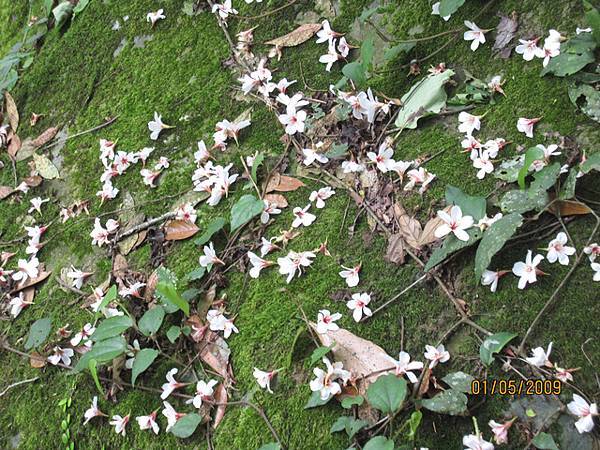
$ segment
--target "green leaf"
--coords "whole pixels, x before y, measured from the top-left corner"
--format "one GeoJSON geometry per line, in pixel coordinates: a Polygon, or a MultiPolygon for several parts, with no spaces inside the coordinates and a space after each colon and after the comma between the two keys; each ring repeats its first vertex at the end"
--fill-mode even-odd
{"type": "Polygon", "coordinates": [[[374,40],[373,36],[370,36],[362,42],[360,56],[362,65],[365,71],[368,71],[372,63],[375,50],[374,44],[374,40]]]}
{"type": "Polygon", "coordinates": [[[165,311],[163,307],[158,305],[146,311],[139,321],[138,326],[139,330],[146,336],[154,335],[159,329],[162,324],[165,315],[165,311]]]}
{"type": "Polygon", "coordinates": [[[317,392],[312,392],[311,396],[308,401],[304,407],[304,409],[309,409],[317,407],[322,406],[328,403],[333,397],[328,398],[327,400],[323,400],[321,399],[319,391],[315,391],[317,392]]]}
{"type": "Polygon", "coordinates": [[[330,352],[333,347],[333,345],[328,347],[324,346],[319,347],[314,350],[311,355],[310,361],[310,365],[312,366],[323,358],[326,354],[330,352]]]}
{"type": "Polygon", "coordinates": [[[281,450],[281,448],[280,444],[274,442],[272,443],[265,444],[258,449],[259,450],[281,450]]]}
{"type": "Polygon", "coordinates": [[[468,230],[469,237],[469,241],[461,241],[452,234],[446,237],[441,247],[435,250],[430,257],[424,269],[426,271],[428,271],[442,262],[453,253],[464,248],[471,246],[482,238],[483,233],[477,226],[468,230]]]}
{"type": "Polygon", "coordinates": [[[32,348],[37,347],[44,343],[51,331],[52,327],[52,322],[51,318],[43,318],[37,320],[31,325],[30,329],[25,345],[25,349],[29,350],[32,348]]]}
{"type": "Polygon", "coordinates": [[[541,432],[532,440],[532,444],[537,448],[541,450],[559,450],[555,442],[553,437],[549,434],[544,432],[541,432]]]}
{"type": "Polygon", "coordinates": [[[92,348],[83,355],[79,360],[74,369],[74,373],[80,372],[82,370],[89,367],[89,360],[94,359],[99,363],[111,361],[115,358],[123,354],[127,351],[127,344],[125,340],[122,336],[115,337],[100,341],[95,343],[92,348]]]}
{"type": "Polygon", "coordinates": [[[196,281],[201,279],[206,273],[206,268],[204,267],[198,267],[190,272],[186,275],[185,280],[190,281],[196,281]]]}
{"type": "Polygon", "coordinates": [[[371,439],[367,442],[363,448],[363,450],[394,450],[394,441],[391,440],[383,436],[376,436],[371,439]]]}
{"type": "Polygon", "coordinates": [[[98,390],[101,395],[104,395],[104,392],[100,383],[98,376],[97,369],[97,365],[98,363],[96,359],[90,359],[88,364],[88,368],[91,374],[95,384],[98,390]]]}
{"type": "Polygon", "coordinates": [[[482,240],[478,247],[475,258],[475,276],[478,281],[484,272],[488,267],[494,255],[499,252],[508,240],[523,223],[523,219],[521,215],[517,213],[512,213],[495,222],[484,232],[482,240]]]}
{"type": "Polygon", "coordinates": [[[455,13],[465,2],[465,0],[441,0],[439,10],[441,17],[449,16],[455,13]]]}
{"type": "Polygon", "coordinates": [[[545,167],[538,172],[534,173],[534,179],[531,183],[529,191],[529,197],[538,196],[540,192],[544,192],[556,184],[556,182],[560,174],[561,167],[561,163],[555,162],[557,163],[545,167]]]}
{"type": "Polygon", "coordinates": [[[96,341],[100,341],[117,336],[121,334],[133,325],[132,319],[128,316],[113,316],[102,321],[98,326],[95,331],[90,337],[91,340],[96,341]]]}
{"type": "Polygon", "coordinates": [[[587,0],[583,0],[583,4],[585,13],[585,17],[588,24],[592,29],[592,34],[597,44],[600,44],[600,14],[598,10],[587,0]]]}
{"type": "Polygon", "coordinates": [[[196,413],[188,413],[177,421],[173,427],[170,430],[171,433],[176,436],[184,439],[190,437],[195,431],[198,426],[201,422],[201,416],[196,413]]]}
{"type": "Polygon", "coordinates": [[[353,405],[360,406],[364,403],[364,397],[360,395],[355,395],[357,396],[347,396],[342,399],[341,404],[344,409],[351,409],[353,405]]]}
{"type": "Polygon", "coordinates": [[[481,219],[486,216],[486,208],[487,206],[485,197],[473,196],[467,195],[458,188],[451,186],[447,186],[445,196],[447,204],[453,204],[459,206],[463,214],[463,215],[471,215],[476,223],[481,219]]]}
{"type": "Polygon", "coordinates": [[[160,281],[157,285],[156,289],[167,302],[175,306],[179,309],[183,311],[186,316],[189,316],[189,303],[178,293],[176,288],[174,284],[167,282],[160,281]]]}
{"type": "Polygon", "coordinates": [[[139,375],[149,368],[159,354],[159,351],[154,349],[149,348],[145,348],[138,352],[135,357],[132,368],[132,379],[131,383],[134,385],[139,375]]]}
{"type": "Polygon", "coordinates": [[[414,411],[411,415],[407,422],[409,426],[409,430],[407,434],[407,439],[412,441],[416,438],[416,433],[419,427],[422,420],[422,416],[423,416],[421,411],[414,411]]]}
{"type": "Polygon", "coordinates": [[[360,86],[366,84],[366,75],[365,70],[362,64],[356,61],[353,61],[343,66],[342,71],[343,75],[350,79],[360,86]]]}
{"type": "Polygon", "coordinates": [[[449,69],[441,73],[430,75],[417,82],[401,99],[403,105],[398,114],[395,125],[400,128],[415,129],[420,118],[425,116],[438,113],[446,106],[447,96],[444,86],[455,73],[449,69]]]}
{"type": "Polygon", "coordinates": [[[74,17],[75,17],[82,12],[87,7],[90,2],[90,0],[79,0],[79,1],[75,7],[74,6],[73,13],[74,17]]]}
{"type": "Polygon", "coordinates": [[[403,53],[407,53],[415,47],[415,43],[401,43],[388,48],[384,52],[384,61],[388,62],[396,58],[403,53]]]}
{"type": "Polygon", "coordinates": [[[451,388],[460,392],[471,393],[472,382],[474,381],[474,377],[470,375],[460,371],[449,374],[442,378],[443,381],[451,387],[451,388]]]}
{"type": "Polygon", "coordinates": [[[493,353],[498,353],[513,339],[518,336],[517,334],[508,332],[499,332],[490,336],[485,339],[480,348],[479,354],[482,362],[487,366],[491,365],[494,360],[493,353]]]}
{"type": "Polygon", "coordinates": [[[325,156],[331,159],[342,157],[346,155],[347,153],[348,148],[348,144],[343,143],[339,144],[338,143],[334,143],[331,148],[326,154],[325,152],[325,156]]]}
{"type": "Polygon", "coordinates": [[[402,404],[406,396],[407,390],[407,383],[403,378],[399,378],[392,374],[388,374],[380,377],[368,387],[366,393],[369,404],[373,407],[379,410],[384,414],[392,413],[398,410],[402,404]]]}
{"type": "Polygon", "coordinates": [[[52,10],[56,23],[57,27],[59,27],[63,24],[69,19],[73,12],[74,7],[73,4],[68,1],[63,1],[57,6],[52,10]]]}
{"type": "Polygon", "coordinates": [[[217,217],[210,222],[201,236],[194,240],[194,244],[201,246],[209,242],[215,233],[219,231],[225,226],[226,220],[221,217],[217,217]]]}
{"type": "Polygon", "coordinates": [[[44,0],[44,4],[43,2],[45,13],[46,11],[46,16],[49,16],[52,11],[53,1],[54,0],[44,0]]]}
{"type": "Polygon", "coordinates": [[[581,84],[579,85],[573,85],[569,86],[568,91],[569,97],[574,105],[589,117],[597,122],[600,122],[600,92],[595,89],[591,86],[586,84],[581,84]],[[579,98],[583,96],[584,100],[585,101],[579,102],[579,98]]]}
{"type": "Polygon", "coordinates": [[[101,313],[102,315],[102,310],[107,307],[107,305],[116,299],[117,295],[117,289],[116,285],[112,285],[109,289],[104,296],[104,297],[97,310],[96,315],[98,317],[101,313]]]}
{"type": "Polygon", "coordinates": [[[583,33],[577,35],[565,43],[561,44],[560,54],[552,58],[546,67],[541,70],[540,77],[550,73],[556,76],[563,77],[574,74],[582,69],[587,65],[595,61],[594,52],[596,45],[594,38],[590,33],[583,33]]]}
{"type": "Polygon", "coordinates": [[[518,174],[518,184],[521,189],[525,189],[525,179],[529,172],[530,167],[534,161],[544,159],[544,153],[542,149],[536,146],[530,148],[526,151],[525,156],[524,163],[518,174]]]}
{"type": "Polygon", "coordinates": [[[357,432],[368,425],[368,422],[364,420],[360,420],[349,416],[340,416],[337,420],[332,426],[329,433],[333,433],[341,431],[345,431],[351,440],[357,432]]]}
{"type": "Polygon", "coordinates": [[[181,328],[178,326],[171,326],[168,330],[166,334],[166,335],[168,339],[171,343],[175,343],[181,334],[181,328]]]}
{"type": "Polygon", "coordinates": [[[522,214],[534,209],[541,210],[547,205],[549,201],[548,194],[545,192],[538,192],[537,195],[530,195],[532,191],[528,190],[513,190],[505,193],[500,201],[499,205],[504,213],[517,213],[522,214]]]}
{"type": "Polygon", "coordinates": [[[596,153],[591,156],[583,163],[581,164],[580,168],[582,172],[582,173],[586,174],[593,170],[600,171],[600,153],[596,153]]]}
{"type": "Polygon", "coordinates": [[[571,168],[564,184],[562,186],[559,195],[559,200],[567,200],[572,199],[575,195],[575,189],[576,187],[578,170],[575,168],[571,168]]]}
{"type": "Polygon", "coordinates": [[[434,398],[422,400],[422,406],[431,411],[451,415],[459,415],[463,413],[467,410],[467,398],[465,394],[457,390],[450,389],[437,394],[434,398]]]}
{"type": "Polygon", "coordinates": [[[241,197],[236,204],[232,207],[231,214],[231,231],[234,231],[247,223],[255,217],[262,213],[264,206],[263,201],[255,197],[257,196],[247,194],[241,197]]]}
{"type": "Polygon", "coordinates": [[[251,170],[251,174],[253,179],[256,183],[258,183],[257,176],[257,171],[261,164],[263,163],[265,156],[263,152],[259,153],[258,153],[254,160],[251,170]]]}

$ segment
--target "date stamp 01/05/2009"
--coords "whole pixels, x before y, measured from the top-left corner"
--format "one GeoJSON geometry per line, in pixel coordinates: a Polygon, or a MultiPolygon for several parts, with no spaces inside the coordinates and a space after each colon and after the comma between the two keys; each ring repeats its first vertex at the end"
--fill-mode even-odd
{"type": "Polygon", "coordinates": [[[562,390],[562,382],[558,380],[526,379],[519,380],[501,379],[491,379],[489,380],[473,380],[471,383],[471,393],[474,395],[506,395],[510,396],[515,395],[559,395],[562,390]]]}

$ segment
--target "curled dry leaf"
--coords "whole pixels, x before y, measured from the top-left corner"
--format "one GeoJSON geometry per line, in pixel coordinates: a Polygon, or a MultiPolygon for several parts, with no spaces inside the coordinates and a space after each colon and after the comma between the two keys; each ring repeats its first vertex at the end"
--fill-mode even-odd
{"type": "Polygon", "coordinates": [[[229,359],[231,351],[226,341],[216,333],[207,329],[204,335],[204,339],[196,345],[201,359],[204,362],[222,377],[225,379],[231,379],[229,367],[229,359]]]}
{"type": "Polygon", "coordinates": [[[289,192],[294,191],[306,185],[304,183],[296,178],[284,175],[278,174],[274,174],[269,181],[266,190],[266,194],[274,191],[283,192],[289,192]]]}
{"type": "Polygon", "coordinates": [[[410,217],[401,204],[397,203],[394,206],[394,213],[397,221],[398,221],[400,233],[407,244],[416,249],[420,248],[419,240],[422,233],[421,225],[417,219],[410,217]]]}
{"type": "Polygon", "coordinates": [[[157,270],[154,270],[148,278],[146,282],[145,293],[144,292],[145,301],[149,303],[153,300],[154,295],[157,285],[159,281],[159,278],[157,270]]]}
{"type": "MultiPolygon", "coordinates": [[[[438,240],[435,236],[435,230],[444,223],[437,215],[426,223],[421,234],[419,238],[418,243],[420,247],[430,244],[438,240]]],[[[445,212],[449,213],[452,206],[449,206],[444,209],[445,212]]]]}
{"type": "Polygon", "coordinates": [[[193,223],[189,221],[181,220],[171,220],[165,224],[164,228],[165,234],[165,239],[169,241],[179,240],[183,240],[188,238],[196,234],[200,229],[193,223]]]}
{"type": "MultiPolygon", "coordinates": [[[[329,331],[323,334],[317,333],[318,338],[323,346],[332,346],[333,360],[342,362],[345,370],[351,371],[354,379],[359,379],[357,387],[360,394],[364,395],[367,387],[383,374],[391,372],[395,369],[390,356],[380,347],[370,341],[359,337],[344,329],[340,329],[336,331],[329,331]]],[[[316,331],[316,324],[310,323],[311,327],[316,331]]]]}
{"type": "Polygon", "coordinates": [[[395,234],[390,236],[388,241],[388,245],[384,259],[391,263],[400,265],[404,264],[405,260],[405,253],[403,240],[401,234],[395,234]]]}
{"type": "Polygon", "coordinates": [[[264,200],[266,200],[270,203],[275,205],[278,208],[286,208],[288,205],[287,199],[282,195],[280,194],[268,194],[264,196],[264,200]]]}
{"type": "Polygon", "coordinates": [[[51,127],[46,130],[42,133],[35,139],[34,139],[32,143],[36,148],[44,145],[53,139],[56,135],[58,131],[58,127],[51,127]]]}
{"type": "Polygon", "coordinates": [[[592,211],[588,206],[580,202],[569,200],[557,200],[550,205],[548,209],[550,212],[556,216],[561,216],[586,215],[591,213],[592,211]]]}
{"type": "Polygon", "coordinates": [[[45,367],[47,364],[47,359],[39,353],[37,351],[33,351],[29,356],[29,360],[31,368],[35,368],[39,369],[45,367]]]}
{"type": "Polygon", "coordinates": [[[35,175],[23,179],[23,182],[25,182],[27,186],[33,188],[33,187],[37,187],[42,183],[43,179],[41,176],[35,175]]]}
{"type": "Polygon", "coordinates": [[[216,429],[222,420],[225,414],[226,409],[228,400],[227,391],[224,385],[224,383],[220,383],[217,387],[214,394],[214,398],[216,403],[220,403],[217,407],[213,423],[213,428],[216,429]]]}
{"type": "Polygon", "coordinates": [[[12,130],[16,133],[19,123],[19,115],[17,107],[15,102],[13,98],[9,92],[5,91],[4,95],[5,99],[5,103],[8,120],[12,130]]]}
{"type": "Polygon", "coordinates": [[[293,31],[285,35],[266,42],[264,44],[280,47],[291,47],[299,45],[305,42],[315,35],[321,28],[321,23],[308,23],[300,26],[293,31]]]}
{"type": "Polygon", "coordinates": [[[40,269],[38,276],[34,279],[29,279],[23,284],[18,284],[15,288],[11,293],[13,294],[21,291],[25,294],[27,289],[36,285],[47,279],[51,275],[52,271],[47,272],[42,269],[40,269]]]}
{"type": "Polygon", "coordinates": [[[21,141],[19,137],[16,133],[12,133],[10,137],[10,141],[7,150],[8,154],[14,159],[21,148],[21,141]]]}
{"type": "Polygon", "coordinates": [[[9,186],[0,186],[0,200],[2,200],[6,198],[15,192],[13,188],[9,186]]]}
{"type": "Polygon", "coordinates": [[[129,269],[128,263],[125,257],[121,253],[116,253],[113,259],[112,273],[115,279],[121,280],[129,269]]]}

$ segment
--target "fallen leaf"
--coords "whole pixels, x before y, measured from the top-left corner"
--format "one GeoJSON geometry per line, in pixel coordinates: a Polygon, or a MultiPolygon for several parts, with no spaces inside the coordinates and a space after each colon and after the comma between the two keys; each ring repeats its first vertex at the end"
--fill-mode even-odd
{"type": "Polygon", "coordinates": [[[229,359],[231,351],[226,341],[216,333],[207,329],[204,336],[204,339],[200,342],[197,345],[201,360],[204,362],[222,377],[225,379],[230,379],[229,368],[229,359]]]}
{"type": "MultiPolygon", "coordinates": [[[[344,329],[340,329],[336,331],[329,331],[323,334],[317,333],[318,338],[323,346],[332,347],[332,351],[335,361],[339,361],[343,363],[344,369],[351,371],[354,378],[361,378],[358,386],[359,394],[364,395],[369,384],[373,383],[378,377],[394,370],[394,365],[391,358],[383,349],[372,342],[359,337],[344,329]]],[[[316,325],[311,323],[311,328],[316,329],[316,325]]]]}
{"type": "Polygon", "coordinates": [[[15,192],[13,188],[9,186],[0,186],[0,200],[2,200],[6,198],[12,194],[14,192],[15,192]]]}
{"type": "Polygon", "coordinates": [[[30,365],[32,368],[36,368],[38,369],[42,368],[46,366],[47,362],[46,358],[39,353],[35,351],[34,351],[29,355],[30,359],[30,365]]]}
{"type": "MultiPolygon", "coordinates": [[[[137,244],[139,239],[139,233],[135,233],[129,236],[118,243],[118,247],[121,254],[128,255],[137,244]]],[[[145,213],[139,213],[134,215],[128,220],[126,225],[123,229],[130,229],[143,223],[145,219],[145,213]]]]}
{"type": "Polygon", "coordinates": [[[308,23],[300,26],[293,31],[285,35],[266,42],[264,44],[280,47],[291,47],[299,45],[305,42],[315,35],[320,30],[322,26],[320,23],[308,23]]]}
{"type": "Polygon", "coordinates": [[[35,162],[36,169],[39,173],[44,179],[52,179],[59,178],[59,174],[58,170],[54,164],[45,156],[34,153],[32,156],[35,162]]]}
{"type": "Polygon", "coordinates": [[[213,428],[216,429],[224,417],[227,405],[228,398],[226,389],[224,383],[220,383],[216,389],[214,395],[215,402],[220,404],[217,407],[213,423],[213,428]]]}
{"type": "Polygon", "coordinates": [[[52,271],[45,272],[43,269],[40,269],[38,276],[34,279],[28,279],[24,284],[20,284],[15,287],[11,293],[13,294],[21,291],[25,294],[27,289],[40,283],[45,280],[51,275],[52,271]]]}
{"type": "Polygon", "coordinates": [[[13,160],[15,158],[18,152],[21,148],[21,141],[18,135],[14,133],[10,136],[10,141],[7,150],[8,154],[12,156],[13,160]]]}
{"type": "Polygon", "coordinates": [[[5,98],[5,103],[8,119],[12,130],[16,133],[19,123],[19,115],[17,107],[15,102],[13,98],[9,92],[6,90],[4,94],[5,98]]]}
{"type": "Polygon", "coordinates": [[[43,179],[41,176],[35,175],[23,179],[23,181],[27,186],[32,187],[37,187],[42,183],[43,179]]]}
{"type": "Polygon", "coordinates": [[[156,287],[159,281],[159,277],[156,269],[148,278],[146,282],[145,291],[145,292],[144,296],[147,303],[151,302],[153,298],[156,287]]]}
{"type": "Polygon", "coordinates": [[[114,257],[113,262],[112,273],[114,277],[118,280],[122,278],[125,275],[129,268],[128,263],[125,257],[122,254],[118,253],[114,257]]]}
{"type": "Polygon", "coordinates": [[[266,191],[268,193],[275,191],[284,192],[289,192],[294,191],[306,185],[301,181],[293,177],[277,174],[272,177],[267,186],[266,191]]]}
{"type": "Polygon", "coordinates": [[[40,147],[52,140],[56,135],[58,132],[58,128],[56,127],[51,127],[46,130],[37,137],[37,138],[33,140],[32,144],[36,147],[40,147]]]}
{"type": "Polygon", "coordinates": [[[512,47],[507,46],[512,40],[518,28],[517,14],[513,11],[510,17],[506,16],[501,16],[500,22],[496,28],[496,38],[494,43],[493,50],[498,51],[499,56],[503,58],[508,58],[510,55],[512,47]]]}
{"type": "Polygon", "coordinates": [[[391,263],[400,265],[404,264],[405,260],[405,253],[403,240],[401,234],[395,234],[390,236],[388,241],[388,245],[384,259],[391,263]]]}
{"type": "Polygon", "coordinates": [[[582,203],[576,201],[568,200],[558,200],[551,204],[548,209],[552,214],[557,215],[563,216],[584,215],[590,214],[592,211],[588,206],[582,203]]]}
{"type": "MultiPolygon", "coordinates": [[[[437,215],[428,221],[425,225],[421,234],[419,238],[418,243],[420,247],[430,244],[438,240],[438,238],[434,236],[435,230],[444,223],[437,215]]],[[[449,206],[444,209],[445,212],[449,213],[451,206],[449,206]]]]}
{"type": "Polygon", "coordinates": [[[183,240],[188,238],[196,234],[200,229],[193,223],[189,221],[181,220],[171,220],[165,224],[165,239],[170,241],[179,240],[183,240]]]}
{"type": "Polygon", "coordinates": [[[264,196],[264,200],[266,200],[270,203],[275,205],[278,208],[286,208],[288,205],[287,199],[282,195],[280,194],[268,194],[264,196]]]}
{"type": "Polygon", "coordinates": [[[30,120],[30,126],[33,127],[36,125],[39,120],[43,115],[44,114],[40,114],[32,113],[30,120]]]}
{"type": "Polygon", "coordinates": [[[420,248],[419,240],[422,233],[421,223],[409,215],[399,203],[394,204],[394,213],[399,225],[400,233],[407,244],[416,249],[420,248]]]}

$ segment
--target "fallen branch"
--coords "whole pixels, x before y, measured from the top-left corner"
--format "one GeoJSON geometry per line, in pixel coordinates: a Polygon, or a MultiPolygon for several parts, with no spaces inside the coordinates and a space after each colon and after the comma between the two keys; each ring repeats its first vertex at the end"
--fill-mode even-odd
{"type": "Polygon", "coordinates": [[[35,377],[33,378],[24,380],[11,384],[5,388],[1,393],[0,391],[0,397],[2,397],[11,389],[18,386],[29,383],[37,381],[40,377],[35,377]]]}

